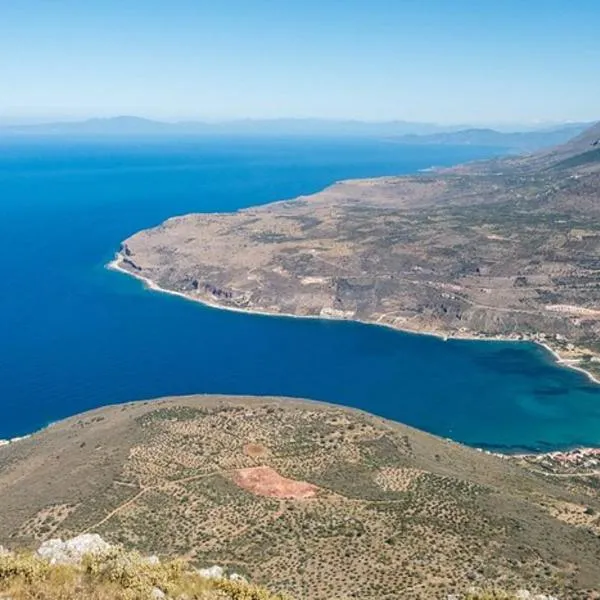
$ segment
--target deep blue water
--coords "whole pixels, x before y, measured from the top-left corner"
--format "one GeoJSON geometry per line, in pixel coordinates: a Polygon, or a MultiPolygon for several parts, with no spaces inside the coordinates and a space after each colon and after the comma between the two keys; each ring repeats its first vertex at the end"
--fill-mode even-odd
{"type": "Polygon", "coordinates": [[[209,392],[288,395],[318,399],[359,407],[463,442],[499,447],[542,448],[600,444],[600,389],[575,372],[556,366],[544,350],[529,344],[444,341],[355,323],[264,317],[216,310],[170,296],[146,291],[139,282],[104,268],[121,240],[139,229],[153,225],[170,216],[193,211],[224,211],[314,192],[338,179],[412,172],[434,165],[446,165],[492,154],[491,149],[467,148],[408,147],[373,141],[188,139],[152,141],[0,140],[0,439],[33,431],[54,420],[103,404],[167,395],[209,392]]]}

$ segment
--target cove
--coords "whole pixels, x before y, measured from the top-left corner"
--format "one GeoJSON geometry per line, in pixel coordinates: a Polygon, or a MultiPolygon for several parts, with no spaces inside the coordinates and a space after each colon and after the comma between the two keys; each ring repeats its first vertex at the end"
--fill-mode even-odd
{"type": "Polygon", "coordinates": [[[498,153],[490,148],[406,147],[378,141],[352,140],[251,139],[71,140],[48,139],[1,141],[0,152],[0,439],[31,432],[53,421],[100,405],[168,395],[199,393],[265,394],[304,397],[360,408],[468,444],[509,451],[528,449],[541,450],[600,444],[600,387],[589,382],[583,374],[558,366],[544,349],[528,343],[443,340],[357,323],[251,315],[218,310],[145,289],[139,282],[104,268],[120,241],[135,231],[155,224],[170,216],[195,211],[226,211],[314,192],[339,179],[413,172],[434,165],[447,165],[498,153]]]}

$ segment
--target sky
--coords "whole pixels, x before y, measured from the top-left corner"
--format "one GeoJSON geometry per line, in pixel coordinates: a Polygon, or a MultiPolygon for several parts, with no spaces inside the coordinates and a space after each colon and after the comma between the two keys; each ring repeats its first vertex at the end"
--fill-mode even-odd
{"type": "Polygon", "coordinates": [[[308,118],[423,121],[445,124],[482,124],[587,121],[600,119],[600,0],[0,0],[0,120],[39,120],[134,115],[165,120],[261,118],[308,118]]]}

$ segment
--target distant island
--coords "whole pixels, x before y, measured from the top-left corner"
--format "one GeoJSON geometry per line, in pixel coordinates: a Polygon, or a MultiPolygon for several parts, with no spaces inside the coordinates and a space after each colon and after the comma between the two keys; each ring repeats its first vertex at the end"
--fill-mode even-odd
{"type": "Polygon", "coordinates": [[[346,120],[308,119],[250,119],[215,122],[185,121],[172,123],[131,116],[121,116],[110,118],[97,118],[81,121],[17,125],[0,125],[0,137],[10,138],[28,136],[158,136],[199,136],[216,135],[239,136],[281,136],[368,137],[381,138],[400,144],[470,145],[495,147],[512,151],[530,151],[565,142],[588,127],[589,123],[571,123],[540,127],[522,127],[516,131],[476,128],[466,125],[442,125],[403,121],[369,122],[346,120]]]}
{"type": "Polygon", "coordinates": [[[600,220],[600,125],[596,125],[566,144],[529,155],[478,162],[416,176],[390,177],[340,182],[315,195],[227,214],[196,214],[171,218],[158,227],[137,233],[125,241],[111,266],[146,281],[151,287],[224,308],[273,314],[357,320],[409,331],[461,338],[531,340],[547,346],[564,364],[583,369],[594,378],[600,376],[600,220]]]}

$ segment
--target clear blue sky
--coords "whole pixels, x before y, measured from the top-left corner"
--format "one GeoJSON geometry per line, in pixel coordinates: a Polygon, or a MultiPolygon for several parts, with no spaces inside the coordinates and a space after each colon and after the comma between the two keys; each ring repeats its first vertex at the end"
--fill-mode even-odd
{"type": "Polygon", "coordinates": [[[486,123],[600,119],[600,0],[0,0],[0,117],[79,117],[131,114],[164,119],[314,117],[378,120],[397,119],[446,123],[486,123]]]}

